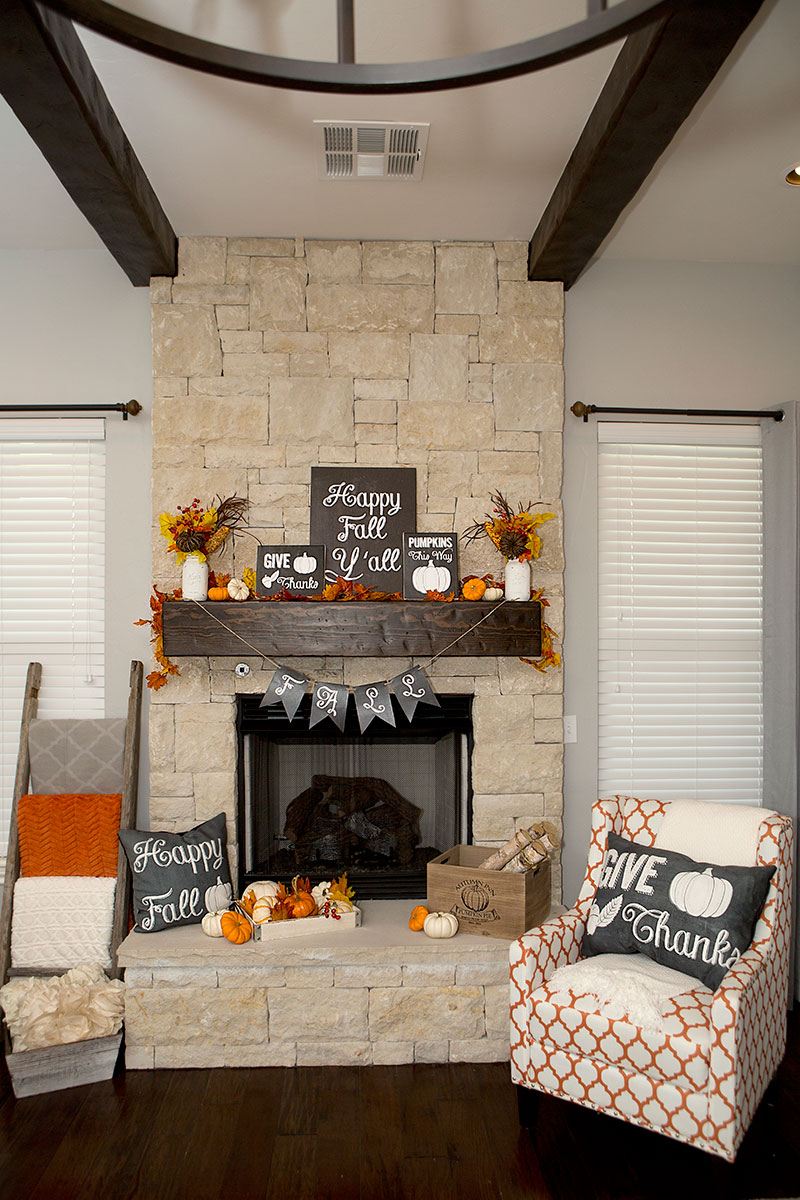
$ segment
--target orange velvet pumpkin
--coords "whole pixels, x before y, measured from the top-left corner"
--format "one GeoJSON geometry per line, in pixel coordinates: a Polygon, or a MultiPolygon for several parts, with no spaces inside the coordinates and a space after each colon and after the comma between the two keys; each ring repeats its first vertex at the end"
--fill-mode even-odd
{"type": "Polygon", "coordinates": [[[237,911],[225,911],[220,918],[221,930],[226,939],[236,944],[242,944],[250,940],[252,933],[251,925],[248,919],[241,913],[237,911]]]}
{"type": "Polygon", "coordinates": [[[462,594],[465,599],[470,600],[479,600],[483,598],[487,586],[484,580],[476,577],[466,580],[462,587],[462,594]]]}
{"type": "Polygon", "coordinates": [[[229,594],[227,585],[219,587],[212,587],[208,589],[208,599],[214,601],[224,600],[229,598],[229,594]]]}
{"type": "Polygon", "coordinates": [[[429,915],[429,911],[424,905],[418,905],[412,911],[408,924],[409,928],[413,931],[418,932],[422,930],[425,918],[429,915]]]}
{"type": "Polygon", "coordinates": [[[299,918],[311,916],[315,914],[317,910],[317,906],[315,901],[311,894],[306,892],[300,892],[293,901],[292,907],[293,917],[299,918]]]}

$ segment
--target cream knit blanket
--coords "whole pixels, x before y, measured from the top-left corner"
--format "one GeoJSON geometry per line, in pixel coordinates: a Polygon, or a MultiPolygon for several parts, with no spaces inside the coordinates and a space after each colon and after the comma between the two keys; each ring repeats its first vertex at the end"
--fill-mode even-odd
{"type": "Polygon", "coordinates": [[[759,827],[766,818],[775,815],[773,810],[744,805],[686,800],[677,800],[670,803],[655,839],[656,848],[676,851],[697,860],[724,866],[755,866],[759,827]]]}

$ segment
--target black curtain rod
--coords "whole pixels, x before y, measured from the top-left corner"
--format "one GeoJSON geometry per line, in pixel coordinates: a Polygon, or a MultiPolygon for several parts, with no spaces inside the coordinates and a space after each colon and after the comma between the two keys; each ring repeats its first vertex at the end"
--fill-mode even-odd
{"type": "Polygon", "coordinates": [[[120,412],[125,422],[129,416],[135,416],[143,410],[141,404],[134,399],[126,403],[103,405],[80,405],[76,404],[42,405],[0,405],[0,414],[26,412],[49,412],[53,413],[82,412],[89,414],[106,411],[111,412],[120,412]]]}
{"type": "Polygon", "coordinates": [[[577,402],[572,405],[570,410],[575,416],[587,421],[589,416],[595,414],[635,414],[695,417],[699,416],[724,418],[735,417],[745,417],[763,419],[772,419],[780,423],[784,418],[784,411],[704,409],[637,408],[615,407],[604,407],[577,402]]]}

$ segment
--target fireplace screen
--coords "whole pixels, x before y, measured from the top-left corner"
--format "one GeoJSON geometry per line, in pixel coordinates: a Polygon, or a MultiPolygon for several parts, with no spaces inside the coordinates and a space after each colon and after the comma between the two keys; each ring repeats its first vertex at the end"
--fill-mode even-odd
{"type": "Polygon", "coordinates": [[[291,723],[281,708],[258,709],[259,697],[240,697],[241,819],[240,860],[244,865],[244,884],[254,879],[290,877],[298,872],[317,881],[346,870],[358,897],[418,897],[425,894],[427,861],[469,836],[470,697],[441,697],[442,708],[418,708],[412,723],[396,707],[396,728],[374,725],[364,736],[348,725],[341,734],[330,722],[308,730],[308,697],[291,723]]]}

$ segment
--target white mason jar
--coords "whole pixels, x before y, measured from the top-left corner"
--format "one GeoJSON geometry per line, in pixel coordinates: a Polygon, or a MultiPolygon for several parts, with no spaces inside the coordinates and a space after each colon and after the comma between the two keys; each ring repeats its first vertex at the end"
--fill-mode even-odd
{"type": "Polygon", "coordinates": [[[208,584],[209,568],[207,559],[201,559],[197,553],[188,553],[184,561],[182,571],[182,598],[186,600],[205,601],[208,595],[208,584]]]}
{"type": "Polygon", "coordinates": [[[526,601],[530,599],[531,581],[531,569],[529,560],[515,559],[508,559],[505,566],[505,599],[512,601],[526,601]]]}

